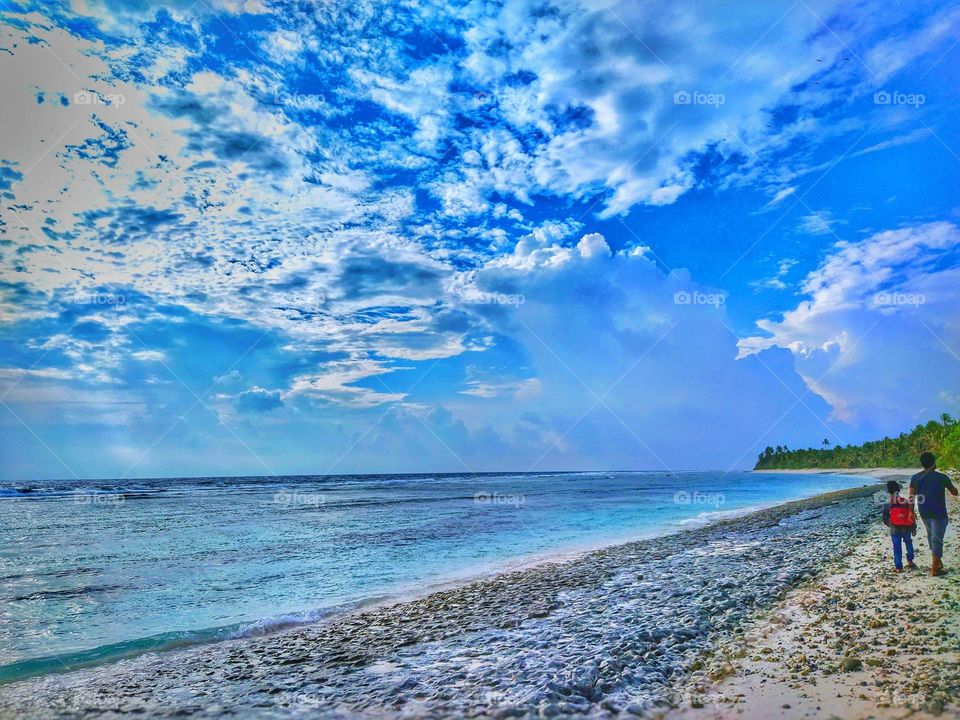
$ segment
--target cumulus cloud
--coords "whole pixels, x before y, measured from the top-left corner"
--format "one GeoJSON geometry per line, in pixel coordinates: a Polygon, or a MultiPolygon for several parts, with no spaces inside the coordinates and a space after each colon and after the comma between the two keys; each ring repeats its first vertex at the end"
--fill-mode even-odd
{"type": "MultiPolygon", "coordinates": [[[[819,418],[827,414],[826,404],[816,396],[807,399],[808,408],[796,404],[794,394],[804,390],[786,351],[772,351],[763,358],[736,359],[736,338],[729,327],[723,290],[700,286],[684,271],[664,273],[641,247],[613,252],[604,237],[593,232],[572,244],[527,238],[512,253],[489,261],[475,276],[476,285],[485,291],[525,297],[524,303],[485,309],[487,320],[499,335],[519,344],[522,359],[514,366],[536,376],[536,405],[490,395],[482,404],[448,405],[473,436],[494,430],[501,445],[536,468],[589,467],[654,467],[678,469],[698,466],[728,467],[751,457],[757,445],[779,434],[823,431],[819,418]],[[689,453],[686,444],[689,437],[699,437],[697,453],[689,453]],[[780,415],[790,419],[780,424],[773,422],[780,415]]],[[[466,391],[477,389],[480,371],[474,367],[466,391]]],[[[493,368],[500,387],[511,387],[511,380],[493,368]]],[[[513,388],[530,382],[515,375],[513,388]]]]}
{"type": "Polygon", "coordinates": [[[261,413],[270,412],[278,409],[283,406],[283,401],[280,392],[276,390],[270,391],[258,387],[254,387],[239,394],[236,401],[236,407],[238,411],[245,413],[261,413]]]}
{"type": "Polygon", "coordinates": [[[817,269],[809,273],[800,288],[807,298],[775,320],[761,320],[756,324],[765,334],[743,339],[739,344],[742,358],[774,347],[787,348],[794,354],[798,370],[810,388],[829,401],[837,418],[850,422],[869,423],[887,432],[936,413],[946,398],[955,396],[960,388],[960,376],[957,372],[960,326],[955,308],[960,297],[960,272],[956,265],[956,253],[960,240],[960,231],[954,223],[935,222],[877,233],[857,242],[838,242],[817,269]]]}

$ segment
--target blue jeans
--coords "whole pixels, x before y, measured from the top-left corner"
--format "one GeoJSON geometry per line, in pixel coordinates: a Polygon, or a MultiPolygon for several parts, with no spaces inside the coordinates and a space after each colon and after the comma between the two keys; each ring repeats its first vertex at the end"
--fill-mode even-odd
{"type": "Polygon", "coordinates": [[[914,558],[914,551],[911,534],[909,530],[904,531],[898,530],[891,530],[891,536],[893,547],[894,564],[897,569],[902,569],[903,565],[902,556],[902,545],[906,545],[906,558],[908,563],[912,562],[914,558]]]}
{"type": "Polygon", "coordinates": [[[926,529],[931,555],[942,558],[944,538],[948,523],[948,518],[945,517],[941,518],[921,518],[926,529]]]}

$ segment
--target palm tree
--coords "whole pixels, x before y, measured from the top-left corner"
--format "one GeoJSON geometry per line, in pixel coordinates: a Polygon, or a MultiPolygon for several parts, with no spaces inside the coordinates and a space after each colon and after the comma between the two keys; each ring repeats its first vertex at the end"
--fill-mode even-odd
{"type": "Polygon", "coordinates": [[[829,438],[824,438],[819,449],[810,448],[791,451],[786,445],[773,447],[767,446],[758,459],[758,467],[777,468],[822,467],[909,467],[915,465],[920,454],[926,451],[934,452],[945,467],[960,466],[960,421],[944,412],[939,418],[916,426],[909,432],[903,432],[893,438],[886,436],[881,440],[864,442],[860,445],[831,444],[829,438]]]}

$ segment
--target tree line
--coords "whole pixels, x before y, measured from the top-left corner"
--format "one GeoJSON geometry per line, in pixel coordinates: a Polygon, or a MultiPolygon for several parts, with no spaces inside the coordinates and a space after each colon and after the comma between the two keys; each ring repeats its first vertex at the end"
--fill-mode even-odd
{"type": "Polygon", "coordinates": [[[942,414],[939,420],[932,420],[894,438],[887,437],[857,445],[833,445],[829,439],[824,439],[818,448],[796,449],[792,450],[785,446],[767,447],[759,456],[755,469],[855,468],[884,467],[917,467],[919,455],[927,450],[937,455],[939,468],[960,468],[960,422],[947,414],[942,414]]]}

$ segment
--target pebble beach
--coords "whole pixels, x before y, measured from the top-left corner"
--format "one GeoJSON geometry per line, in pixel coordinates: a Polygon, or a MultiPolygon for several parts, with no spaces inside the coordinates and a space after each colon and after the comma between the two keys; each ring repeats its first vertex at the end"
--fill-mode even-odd
{"type": "MultiPolygon", "coordinates": [[[[612,547],[462,585],[417,599],[339,616],[314,625],[184,650],[149,654],[103,666],[16,682],[0,688],[0,717],[148,717],[241,715],[245,717],[453,717],[659,716],[672,711],[718,712],[699,700],[709,692],[702,679],[720,679],[735,672],[732,660],[752,657],[745,637],[798,590],[821,580],[876,539],[879,509],[873,496],[879,487],[872,483],[861,488],[830,493],[673,534],[612,547]]],[[[848,619],[850,623],[870,609],[864,600],[848,619]]]]}
{"type": "MultiPolygon", "coordinates": [[[[917,569],[894,574],[888,529],[874,522],[863,541],[855,546],[851,554],[836,558],[831,569],[812,582],[803,584],[745,628],[744,632],[719,648],[711,670],[694,671],[683,684],[687,703],[664,715],[667,720],[686,718],[842,718],[846,720],[909,718],[960,717],[960,542],[956,528],[960,522],[960,504],[948,499],[951,520],[945,540],[944,557],[948,572],[941,577],[930,577],[930,553],[922,525],[914,539],[917,569]]],[[[906,486],[907,478],[892,476],[906,486]]]]}

